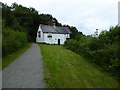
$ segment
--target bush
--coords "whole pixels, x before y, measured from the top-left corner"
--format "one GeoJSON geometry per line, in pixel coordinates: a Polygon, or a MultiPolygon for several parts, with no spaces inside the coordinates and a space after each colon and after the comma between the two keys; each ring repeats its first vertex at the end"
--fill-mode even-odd
{"type": "MultiPolygon", "coordinates": [[[[120,55],[117,53],[120,53],[120,49],[119,45],[115,44],[114,45],[112,44],[108,45],[104,45],[103,50],[102,48],[100,49],[93,49],[97,47],[93,47],[91,50],[91,46],[92,46],[94,42],[88,43],[90,44],[85,44],[84,42],[84,44],[79,41],[73,40],[69,40],[67,41],[66,41],[64,46],[68,49],[69,49],[81,55],[91,62],[94,63],[95,63],[103,67],[104,69],[105,70],[112,73],[113,74],[117,76],[119,76],[120,74],[119,69],[120,71],[120,55]]],[[[99,44],[98,46],[100,46],[99,44]]]]}
{"type": "Polygon", "coordinates": [[[105,31],[101,32],[101,33],[98,38],[94,38],[90,36],[84,36],[79,38],[81,39],[74,40],[76,39],[69,40],[65,42],[65,47],[83,56],[88,60],[93,63],[95,63],[103,67],[106,71],[110,72],[118,77],[119,80],[120,78],[120,71],[119,73],[120,67],[120,41],[119,43],[120,39],[120,27],[116,26],[115,28],[110,28],[110,31],[105,31]]]}
{"type": "Polygon", "coordinates": [[[84,56],[89,56],[88,50],[89,51],[90,50],[87,45],[88,44],[84,44],[76,40],[68,40],[66,41],[64,46],[68,49],[69,49],[75,52],[84,56]]]}
{"type": "Polygon", "coordinates": [[[2,56],[4,57],[9,54],[16,51],[24,46],[24,45],[27,41],[27,37],[25,33],[23,32],[14,31],[10,29],[6,28],[3,28],[2,34],[3,38],[2,43],[2,56]]]}

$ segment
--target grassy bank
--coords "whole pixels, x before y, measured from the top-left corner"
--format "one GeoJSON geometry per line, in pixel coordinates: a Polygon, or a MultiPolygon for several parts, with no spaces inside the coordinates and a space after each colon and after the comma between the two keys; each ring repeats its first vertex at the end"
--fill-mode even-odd
{"type": "Polygon", "coordinates": [[[17,51],[13,53],[8,55],[2,59],[2,69],[4,69],[6,67],[17,58],[26,51],[30,48],[31,44],[32,43],[27,43],[24,47],[17,51]]]}
{"type": "Polygon", "coordinates": [[[45,77],[46,87],[51,88],[114,88],[118,87],[118,84],[116,80],[115,80],[107,74],[98,70],[97,67],[94,66],[85,60],[84,58],[77,54],[71,51],[66,49],[62,46],[54,45],[45,45],[41,44],[40,46],[43,57],[45,72],[45,77]]]}

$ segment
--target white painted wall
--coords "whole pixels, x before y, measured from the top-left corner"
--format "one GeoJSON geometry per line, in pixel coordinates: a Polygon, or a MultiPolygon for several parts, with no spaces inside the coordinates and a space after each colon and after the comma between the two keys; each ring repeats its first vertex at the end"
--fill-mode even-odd
{"type": "Polygon", "coordinates": [[[120,26],[120,0],[118,3],[118,23],[120,26]]]}
{"type": "Polygon", "coordinates": [[[38,37],[39,33],[37,33],[36,41],[37,43],[41,43],[54,44],[58,44],[58,39],[60,39],[60,44],[64,44],[64,43],[66,40],[66,38],[70,38],[70,34],[61,34],[49,33],[43,33],[40,27],[39,26],[38,32],[41,31],[41,37],[39,39],[39,35],[38,37]],[[52,36],[52,38],[48,38],[48,35],[51,34],[52,36]]]}
{"type": "Polygon", "coordinates": [[[44,33],[44,41],[45,43],[54,44],[58,44],[58,39],[60,39],[60,44],[64,44],[65,40],[66,42],[67,35],[68,35],[68,39],[69,37],[70,36],[67,34],[56,34],[52,34],[52,38],[48,38],[49,33],[44,33]]]}
{"type": "Polygon", "coordinates": [[[40,25],[37,33],[36,42],[42,43],[43,41],[44,43],[44,38],[43,33],[40,27],[40,25]],[[39,35],[38,37],[39,33],[38,34],[39,30],[41,33],[41,37],[39,39],[39,35]]]}

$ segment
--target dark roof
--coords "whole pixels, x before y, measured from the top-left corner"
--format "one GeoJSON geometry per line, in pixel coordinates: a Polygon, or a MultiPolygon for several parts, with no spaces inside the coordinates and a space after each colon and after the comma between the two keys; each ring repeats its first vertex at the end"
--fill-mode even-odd
{"type": "Polygon", "coordinates": [[[44,34],[45,33],[51,33],[64,34],[71,34],[71,32],[68,27],[56,26],[55,27],[53,26],[40,24],[41,28],[44,34]]]}

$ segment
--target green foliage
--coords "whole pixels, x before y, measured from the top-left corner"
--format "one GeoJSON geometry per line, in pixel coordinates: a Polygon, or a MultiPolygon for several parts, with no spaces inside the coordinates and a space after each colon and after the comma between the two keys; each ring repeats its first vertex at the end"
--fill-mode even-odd
{"type": "Polygon", "coordinates": [[[78,32],[77,28],[72,26],[66,25],[62,25],[66,27],[67,27],[71,30],[72,34],[70,34],[71,39],[74,39],[79,40],[80,38],[80,37],[84,36],[82,32],[78,32]]]}
{"type": "Polygon", "coordinates": [[[120,27],[118,26],[115,27],[111,27],[108,33],[108,31],[102,31],[99,36],[100,41],[104,41],[102,42],[106,44],[110,43],[112,43],[110,44],[117,42],[115,43],[119,43],[120,41],[120,27]]]}
{"type": "Polygon", "coordinates": [[[11,28],[11,29],[15,31],[19,31],[26,32],[28,39],[31,42],[35,42],[36,38],[36,34],[39,26],[39,24],[48,24],[48,22],[53,22],[58,26],[62,26],[62,24],[57,21],[58,20],[51,15],[49,14],[38,14],[38,11],[37,11],[33,8],[32,7],[28,8],[21,5],[16,4],[18,3],[14,3],[10,6],[5,5],[7,4],[2,4],[2,12],[3,18],[2,16],[3,21],[2,19],[3,23],[3,27],[11,28]]]}
{"type": "Polygon", "coordinates": [[[11,53],[16,51],[24,46],[24,45],[27,41],[27,37],[25,33],[23,32],[14,31],[10,29],[6,28],[3,28],[2,34],[3,38],[3,40],[2,45],[3,43],[2,48],[3,52],[2,50],[3,57],[4,57],[11,53]]]}
{"type": "Polygon", "coordinates": [[[83,36],[82,32],[78,32],[77,28],[72,26],[66,25],[62,25],[61,22],[60,24],[56,18],[55,18],[50,14],[38,14],[38,11],[37,11],[33,8],[32,7],[28,8],[21,5],[16,4],[18,3],[14,3],[10,6],[5,5],[7,4],[2,4],[2,10],[3,18],[2,16],[3,20],[2,19],[3,23],[3,27],[8,27],[12,29],[12,30],[26,32],[28,40],[30,41],[28,42],[35,42],[36,40],[37,33],[36,35],[39,25],[40,24],[49,24],[49,22],[57,24],[55,25],[57,26],[64,26],[68,27],[71,31],[72,32],[71,37],[72,39],[76,39],[79,40],[79,37],[83,36]]]}
{"type": "Polygon", "coordinates": [[[31,44],[32,43],[26,43],[23,47],[15,52],[11,53],[3,58],[2,59],[2,69],[4,69],[6,67],[17,58],[27,50],[30,48],[31,44]]]}
{"type": "Polygon", "coordinates": [[[103,67],[104,69],[105,70],[112,73],[112,74],[117,76],[119,80],[120,72],[119,73],[120,68],[120,54],[119,56],[120,50],[120,27],[116,26],[117,27],[111,27],[109,31],[107,31],[105,30],[101,32],[98,38],[95,38],[91,36],[83,36],[76,40],[69,40],[65,42],[65,47],[77,53],[82,55],[91,62],[94,63],[95,63],[103,67]]]}
{"type": "Polygon", "coordinates": [[[78,32],[77,28],[75,27],[69,27],[69,29],[70,29],[72,33],[70,37],[73,38],[75,38],[77,36],[78,32]]]}
{"type": "MultiPolygon", "coordinates": [[[[48,45],[40,44],[40,46],[43,57],[45,71],[45,75],[44,79],[46,83],[46,88],[116,88],[118,87],[118,83],[117,82],[114,78],[109,76],[108,74],[103,71],[101,71],[97,68],[101,68],[96,65],[92,64],[85,60],[82,56],[75,53],[71,51],[66,49],[62,46],[58,45],[48,45]]],[[[70,43],[72,43],[71,41],[70,43]]]]}

